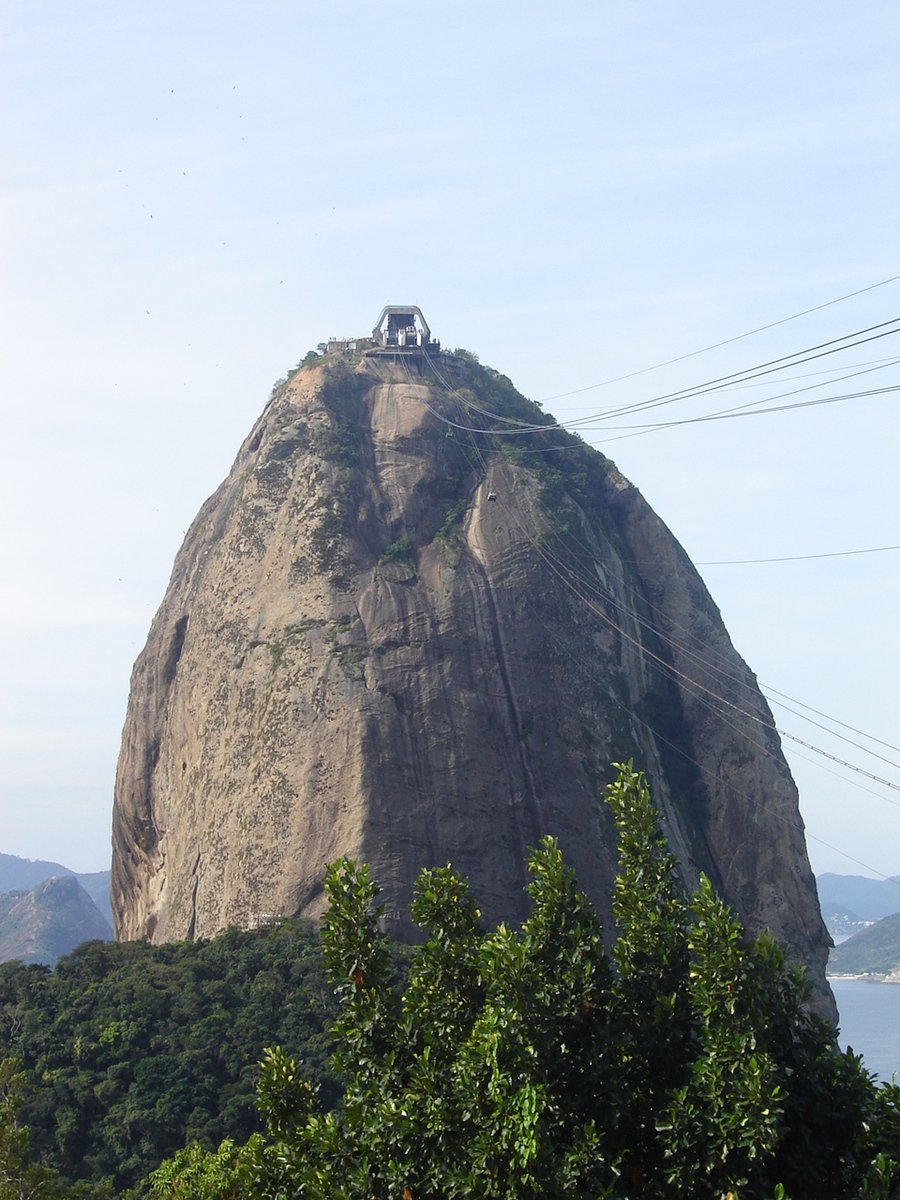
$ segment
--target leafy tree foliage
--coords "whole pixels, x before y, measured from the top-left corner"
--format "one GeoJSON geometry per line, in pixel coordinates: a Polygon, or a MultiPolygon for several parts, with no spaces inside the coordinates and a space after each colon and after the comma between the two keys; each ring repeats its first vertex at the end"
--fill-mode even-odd
{"type": "Polygon", "coordinates": [[[58,1170],[66,1181],[107,1182],[116,1189],[133,1185],[189,1141],[210,1149],[226,1137],[242,1144],[259,1125],[254,1103],[258,1059],[266,1045],[285,1043],[304,1053],[306,1073],[318,1084],[324,1103],[335,1103],[340,1089],[325,1065],[332,1048],[326,1029],[334,1016],[334,1001],[325,979],[317,929],[305,923],[288,922],[279,928],[245,934],[230,930],[210,941],[164,945],[87,943],[59,962],[55,970],[12,962],[0,965],[0,1053],[15,1057],[21,1065],[17,1085],[17,1116],[31,1131],[31,1151],[36,1160],[58,1170]]]}
{"type": "MultiPolygon", "coordinates": [[[[684,899],[642,775],[622,766],[608,796],[619,833],[619,870],[614,900],[617,941],[608,957],[597,918],[550,838],[530,857],[532,913],[520,931],[484,931],[465,883],[448,868],[422,872],[416,890],[412,915],[429,932],[401,991],[375,905],[377,889],[367,869],[344,860],[330,871],[324,953],[339,1005],[336,1064],[348,1082],[338,1109],[324,1113],[291,1058],[277,1047],[264,1056],[258,1102],[267,1127],[229,1161],[235,1194],[274,1200],[284,1198],[435,1200],[532,1200],[557,1195],[594,1200],[648,1200],[677,1197],[753,1200],[845,1200],[850,1196],[899,1197],[900,1101],[897,1088],[875,1089],[857,1057],[836,1051],[830,1026],[806,1010],[807,986],[769,937],[747,943],[738,921],[705,880],[690,901],[684,899]]],[[[183,1171],[168,1163],[153,1184],[191,1200],[222,1194],[208,1187],[196,1160],[183,1171]]]]}
{"type": "Polygon", "coordinates": [[[15,1060],[7,1058],[0,1061],[0,1200],[61,1200],[64,1190],[55,1172],[49,1169],[31,1164],[29,1153],[29,1131],[19,1120],[24,1078],[15,1060]]]}
{"type": "Polygon", "coordinates": [[[196,1143],[179,1151],[174,1157],[166,1161],[152,1175],[151,1196],[171,1200],[190,1200],[198,1195],[210,1200],[232,1200],[244,1190],[247,1182],[247,1170],[242,1166],[242,1150],[230,1139],[225,1139],[215,1151],[205,1151],[196,1143]]]}

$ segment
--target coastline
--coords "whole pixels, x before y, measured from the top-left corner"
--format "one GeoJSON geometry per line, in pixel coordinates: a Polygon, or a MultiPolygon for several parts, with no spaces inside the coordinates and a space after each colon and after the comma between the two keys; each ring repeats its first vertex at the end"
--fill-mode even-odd
{"type": "Polygon", "coordinates": [[[900,973],[894,972],[889,974],[869,973],[856,973],[826,974],[826,979],[829,983],[833,981],[861,981],[871,983],[881,983],[891,985],[900,985],[900,973]]]}

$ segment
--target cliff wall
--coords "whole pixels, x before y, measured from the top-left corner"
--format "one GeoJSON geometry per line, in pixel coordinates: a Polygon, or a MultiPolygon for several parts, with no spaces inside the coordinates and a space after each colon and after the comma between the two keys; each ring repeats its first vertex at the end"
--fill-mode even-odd
{"type": "Polygon", "coordinates": [[[753,931],[768,927],[806,964],[830,1012],[824,968],[828,942],[806,853],[796,791],[754,676],[733,648],[715,605],[681,547],[637,491],[607,459],[560,431],[506,436],[516,421],[549,422],[499,375],[468,361],[362,361],[303,367],[273,395],[221,487],[202,508],[178,553],[169,587],[134,670],[116,786],[112,893],[118,938],[165,940],[210,935],[230,924],[246,927],[268,912],[321,914],[323,868],[341,854],[367,860],[382,885],[388,923],[406,935],[405,907],[420,866],[450,862],[469,879],[487,921],[519,921],[526,912],[524,860],[526,849],[551,832],[605,917],[614,862],[610,824],[600,799],[611,761],[631,758],[646,771],[689,886],[704,870],[753,931]]]}

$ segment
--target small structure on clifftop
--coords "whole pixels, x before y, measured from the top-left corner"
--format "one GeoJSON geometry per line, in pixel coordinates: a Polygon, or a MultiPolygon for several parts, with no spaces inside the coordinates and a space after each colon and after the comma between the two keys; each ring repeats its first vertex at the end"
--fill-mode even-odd
{"type": "Polygon", "coordinates": [[[389,350],[420,349],[428,346],[430,342],[430,330],[420,309],[416,306],[385,306],[372,333],[372,339],[376,347],[389,350]],[[416,317],[420,324],[416,326],[416,317]]]}
{"type": "Polygon", "coordinates": [[[420,308],[413,305],[389,305],[384,307],[370,337],[332,338],[318,346],[319,352],[325,355],[364,353],[370,356],[411,356],[425,353],[440,354],[440,341],[432,340],[429,327],[420,308]]]}

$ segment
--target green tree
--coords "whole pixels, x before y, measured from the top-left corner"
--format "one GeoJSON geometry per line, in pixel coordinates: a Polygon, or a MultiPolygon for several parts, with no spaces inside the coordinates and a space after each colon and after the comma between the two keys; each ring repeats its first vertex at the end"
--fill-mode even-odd
{"type": "Polygon", "coordinates": [[[11,1059],[3,1059],[0,1063],[0,1200],[61,1200],[65,1192],[55,1172],[49,1169],[31,1164],[29,1156],[29,1130],[18,1121],[24,1078],[18,1063],[11,1059]]]}
{"type": "Polygon", "coordinates": [[[183,1149],[162,1164],[150,1176],[150,1191],[152,1196],[174,1200],[196,1200],[202,1196],[205,1200],[232,1200],[244,1194],[247,1182],[242,1151],[233,1141],[226,1138],[215,1151],[205,1151],[196,1143],[183,1149]]]}
{"type": "MultiPolygon", "coordinates": [[[[267,1132],[248,1141],[231,1176],[249,1197],[323,1200],[469,1200],[536,1200],[555,1195],[594,1200],[724,1200],[845,1200],[848,1196],[900,1198],[900,1097],[897,1089],[875,1089],[857,1057],[837,1052],[831,1027],[807,1011],[805,983],[769,937],[747,942],[740,924],[704,878],[692,900],[685,900],[643,776],[622,765],[608,795],[619,837],[619,866],[612,906],[618,934],[611,957],[605,954],[600,924],[551,838],[530,857],[532,911],[521,930],[484,931],[466,884],[448,868],[421,873],[411,912],[428,937],[413,957],[405,989],[399,986],[388,940],[380,930],[376,887],[367,869],[343,860],[328,873],[329,908],[323,939],[326,965],[339,1002],[335,1063],[347,1085],[339,1107],[324,1113],[294,1060],[278,1048],[265,1054],[257,1099],[267,1132]]],[[[203,1162],[196,1157],[164,1169],[170,1192],[202,1200],[222,1194],[206,1188],[203,1162]]]]}

